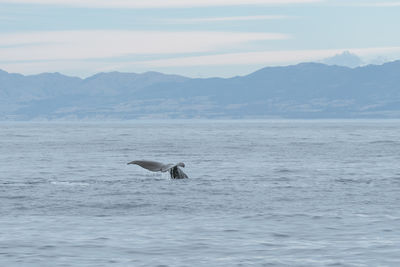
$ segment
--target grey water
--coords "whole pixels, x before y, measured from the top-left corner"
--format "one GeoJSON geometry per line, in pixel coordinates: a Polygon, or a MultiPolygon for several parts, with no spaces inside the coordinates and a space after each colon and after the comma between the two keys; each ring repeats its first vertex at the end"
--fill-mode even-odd
{"type": "Polygon", "coordinates": [[[134,122],[87,123],[59,122],[0,123],[0,266],[400,266],[400,121],[188,121],[134,122]],[[171,180],[167,174],[155,173],[125,163],[137,159],[157,160],[166,163],[184,161],[189,179],[171,180]]]}

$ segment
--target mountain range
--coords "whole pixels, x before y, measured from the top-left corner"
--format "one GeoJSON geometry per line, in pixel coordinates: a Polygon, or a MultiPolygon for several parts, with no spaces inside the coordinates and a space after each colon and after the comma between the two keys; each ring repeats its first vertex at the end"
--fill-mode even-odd
{"type": "Polygon", "coordinates": [[[148,72],[140,74],[115,72],[99,73],[85,79],[67,76],[57,73],[47,73],[25,76],[0,70],[0,120],[117,120],[140,119],[185,119],[200,118],[209,119],[222,118],[227,119],[262,118],[400,118],[400,60],[379,65],[371,65],[353,68],[327,65],[319,63],[303,63],[296,65],[280,67],[266,67],[248,75],[229,78],[190,78],[177,75],[170,75],[154,72],[148,72]]]}

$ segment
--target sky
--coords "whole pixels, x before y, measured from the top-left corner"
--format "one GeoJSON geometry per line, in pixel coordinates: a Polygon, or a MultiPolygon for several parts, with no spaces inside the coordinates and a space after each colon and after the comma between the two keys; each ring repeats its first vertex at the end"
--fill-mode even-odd
{"type": "Polygon", "coordinates": [[[202,0],[16,0],[0,0],[0,70],[25,74],[35,74],[45,72],[60,72],[68,75],[87,77],[99,72],[119,71],[140,73],[150,71],[178,74],[193,77],[229,77],[247,74],[267,66],[282,66],[312,61],[317,62],[331,62],[339,57],[345,66],[346,57],[359,57],[360,64],[377,64],[400,59],[400,0],[202,0]]]}

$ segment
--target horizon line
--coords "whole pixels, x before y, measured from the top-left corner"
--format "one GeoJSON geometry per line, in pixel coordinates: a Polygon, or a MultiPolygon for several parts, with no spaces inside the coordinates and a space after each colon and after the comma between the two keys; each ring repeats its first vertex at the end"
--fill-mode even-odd
{"type": "Polygon", "coordinates": [[[212,76],[204,77],[194,77],[183,75],[176,73],[169,73],[157,71],[150,70],[142,72],[116,71],[118,70],[105,71],[101,71],[84,77],[76,75],[71,75],[65,74],[59,71],[51,72],[43,72],[32,74],[25,74],[21,72],[10,72],[0,67],[0,73],[4,72],[8,74],[12,74],[21,75],[25,77],[42,75],[45,74],[58,74],[67,77],[74,78],[78,78],[82,80],[85,80],[100,74],[120,73],[123,74],[131,74],[142,75],[150,73],[160,74],[165,75],[178,76],[191,79],[204,79],[213,78],[228,79],[236,77],[242,77],[247,76],[266,68],[280,68],[287,67],[296,66],[304,64],[316,64],[323,65],[331,67],[338,67],[350,69],[354,69],[361,68],[369,66],[380,66],[391,63],[399,61],[400,63],[400,59],[395,59],[379,64],[370,63],[357,66],[353,67],[346,66],[333,64],[328,64],[321,62],[312,61],[308,61],[292,64],[283,65],[265,66],[258,69],[249,73],[241,75],[235,75],[227,77],[212,76]]]}

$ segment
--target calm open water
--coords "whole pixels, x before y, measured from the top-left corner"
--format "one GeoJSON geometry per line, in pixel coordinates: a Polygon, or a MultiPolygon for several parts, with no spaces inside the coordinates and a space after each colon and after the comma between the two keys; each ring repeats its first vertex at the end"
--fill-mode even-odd
{"type": "Polygon", "coordinates": [[[68,123],[0,123],[0,266],[400,266],[400,121],[243,121],[171,122],[68,123]],[[167,163],[183,161],[190,179],[172,180],[165,174],[151,173],[137,166],[125,164],[133,159],[149,159],[167,163]]]}

